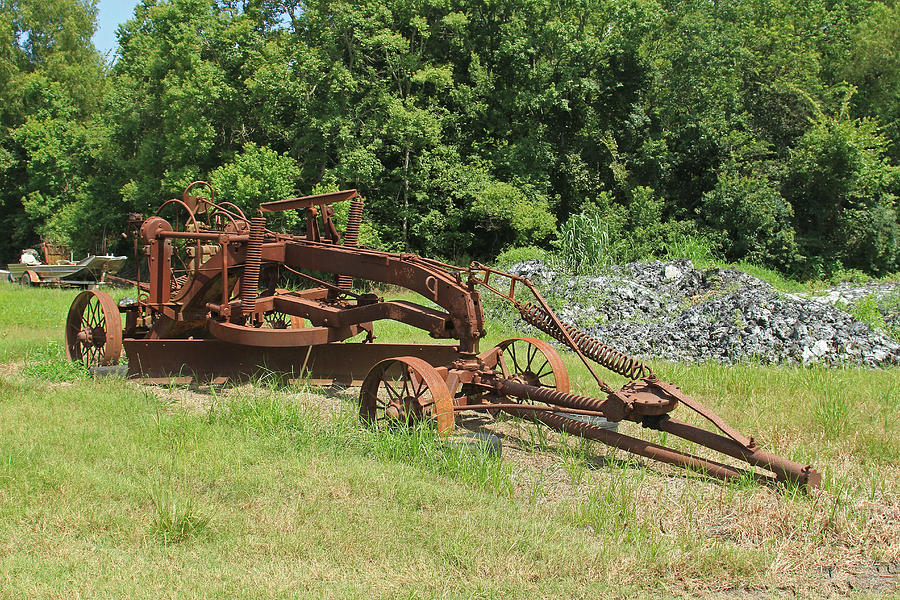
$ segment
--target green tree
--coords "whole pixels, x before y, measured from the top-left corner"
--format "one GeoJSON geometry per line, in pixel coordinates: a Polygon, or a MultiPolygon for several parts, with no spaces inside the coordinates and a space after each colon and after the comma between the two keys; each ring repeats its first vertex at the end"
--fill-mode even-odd
{"type": "Polygon", "coordinates": [[[104,244],[103,226],[93,228],[73,237],[77,207],[87,204],[95,192],[93,170],[98,143],[94,120],[102,101],[105,80],[102,60],[90,43],[97,9],[93,1],[65,0],[0,2],[0,21],[3,47],[0,53],[0,188],[0,220],[8,234],[0,240],[0,254],[11,260],[24,245],[31,245],[41,236],[74,244],[76,251],[104,244]]]}
{"type": "Polygon", "coordinates": [[[879,131],[875,122],[868,119],[851,119],[848,113],[849,93],[845,102],[836,115],[828,115],[819,109],[815,122],[793,150],[783,186],[784,195],[793,205],[798,242],[807,259],[807,271],[812,275],[826,274],[842,266],[882,274],[897,270],[900,257],[900,227],[898,223],[897,200],[900,195],[900,168],[891,164],[887,156],[888,140],[879,131]]]}

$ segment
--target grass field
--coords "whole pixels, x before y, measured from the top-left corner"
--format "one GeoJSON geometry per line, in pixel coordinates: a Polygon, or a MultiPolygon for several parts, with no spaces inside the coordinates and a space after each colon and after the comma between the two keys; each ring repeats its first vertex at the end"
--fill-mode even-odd
{"type": "MultiPolygon", "coordinates": [[[[734,597],[897,597],[900,566],[900,370],[739,367],[653,363],[654,369],[774,451],[825,471],[824,489],[811,493],[710,480],[508,419],[495,423],[470,418],[466,424],[504,436],[503,459],[461,450],[424,430],[390,434],[366,430],[356,420],[355,390],[319,390],[268,382],[221,389],[144,386],[121,378],[95,379],[62,359],[62,323],[75,291],[24,289],[2,283],[0,287],[0,598],[49,597],[457,598],[734,597]]],[[[595,394],[588,375],[566,356],[576,390],[595,394]]],[[[403,326],[382,327],[379,340],[410,338],[403,326]]]]}

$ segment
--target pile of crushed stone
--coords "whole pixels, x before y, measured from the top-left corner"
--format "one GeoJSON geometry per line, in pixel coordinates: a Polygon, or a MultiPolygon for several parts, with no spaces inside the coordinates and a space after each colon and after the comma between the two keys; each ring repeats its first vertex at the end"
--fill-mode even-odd
{"type": "MultiPolygon", "coordinates": [[[[532,279],[545,294],[561,318],[600,340],[630,355],[693,362],[712,360],[727,364],[750,361],[765,364],[822,364],[830,366],[859,365],[878,367],[900,364],[900,343],[853,318],[845,309],[862,300],[900,293],[900,284],[882,283],[854,286],[846,284],[827,290],[823,296],[804,296],[779,292],[767,283],[739,270],[713,268],[700,271],[688,260],[636,263],[615,267],[600,276],[575,276],[554,270],[542,261],[532,260],[514,265],[509,272],[532,279]]],[[[888,325],[899,324],[896,313],[882,315],[888,325]]],[[[521,322],[523,330],[531,327],[521,322]]]]}

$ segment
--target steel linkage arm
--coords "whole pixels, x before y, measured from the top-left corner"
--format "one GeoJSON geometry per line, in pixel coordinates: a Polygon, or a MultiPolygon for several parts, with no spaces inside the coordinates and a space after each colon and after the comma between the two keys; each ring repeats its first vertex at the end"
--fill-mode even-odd
{"type": "Polygon", "coordinates": [[[748,477],[762,482],[775,481],[791,481],[803,487],[818,487],[822,476],[810,465],[802,465],[762,450],[749,439],[747,445],[733,439],[670,418],[668,413],[675,408],[677,401],[666,393],[655,394],[647,388],[633,395],[630,402],[622,399],[622,394],[615,392],[602,400],[529,385],[507,379],[497,379],[491,383],[500,394],[559,407],[564,411],[546,411],[536,407],[509,405],[485,405],[492,408],[501,408],[511,414],[543,423],[554,429],[602,442],[614,447],[659,461],[702,472],[721,479],[748,477]],[[600,414],[610,421],[631,420],[651,429],[663,431],[772,472],[774,476],[764,476],[715,461],[669,448],[563,416],[569,412],[593,415],[600,414]]]}
{"type": "Polygon", "coordinates": [[[434,302],[448,312],[447,332],[460,342],[460,353],[475,353],[478,349],[478,340],[484,336],[483,313],[479,294],[474,286],[463,281],[460,274],[437,263],[413,254],[399,254],[314,242],[295,236],[282,236],[275,242],[263,244],[262,260],[283,264],[295,269],[305,269],[344,275],[405,288],[415,292],[434,302]]]}
{"type": "MultiPolygon", "coordinates": [[[[822,475],[809,465],[802,465],[761,450],[752,439],[741,434],[710,409],[686,395],[674,384],[660,380],[647,365],[608,346],[560,320],[529,279],[500,271],[478,263],[471,263],[469,271],[469,280],[511,303],[518,309],[523,319],[573,350],[595,378],[607,398],[596,399],[528,385],[507,379],[499,379],[492,384],[497,393],[591,414],[600,413],[610,421],[632,420],[650,428],[666,432],[772,472],[774,477],[762,477],[763,480],[792,481],[802,486],[818,487],[822,475]],[[722,435],[672,419],[668,415],[680,402],[706,419],[720,431],[722,435]],[[633,380],[616,391],[600,378],[589,363],[588,358],[607,369],[633,380]],[[529,291],[538,305],[518,301],[514,295],[517,282],[529,291]],[[489,283],[491,275],[509,279],[510,285],[507,294],[489,283]]],[[[687,468],[698,469],[720,478],[730,478],[748,476],[759,479],[759,475],[604,429],[551,412],[503,406],[503,410],[543,423],[553,428],[600,441],[636,454],[687,468]]]]}

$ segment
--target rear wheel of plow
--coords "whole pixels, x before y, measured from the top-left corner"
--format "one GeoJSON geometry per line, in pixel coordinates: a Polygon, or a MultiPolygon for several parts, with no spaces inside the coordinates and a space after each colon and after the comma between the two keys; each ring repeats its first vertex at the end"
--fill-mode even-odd
{"type": "Polygon", "coordinates": [[[409,425],[434,419],[439,434],[452,431],[454,424],[453,404],[447,384],[434,367],[422,359],[414,357],[400,357],[381,361],[370,370],[362,385],[360,395],[360,417],[362,421],[377,426],[382,426],[393,422],[409,425]]]}
{"type": "Polygon", "coordinates": [[[66,355],[69,360],[80,362],[88,367],[92,367],[112,365],[117,363],[122,351],[122,330],[120,313],[116,304],[110,295],[101,291],[91,290],[82,292],[75,298],[69,310],[66,323],[66,355]]]}
{"type": "Polygon", "coordinates": [[[504,341],[497,345],[498,352],[496,368],[501,372],[503,378],[512,380],[523,384],[554,389],[566,393],[570,392],[570,383],[566,367],[557,351],[547,342],[534,338],[513,338],[504,341]]]}

